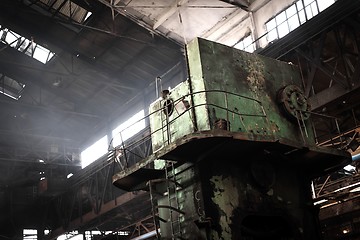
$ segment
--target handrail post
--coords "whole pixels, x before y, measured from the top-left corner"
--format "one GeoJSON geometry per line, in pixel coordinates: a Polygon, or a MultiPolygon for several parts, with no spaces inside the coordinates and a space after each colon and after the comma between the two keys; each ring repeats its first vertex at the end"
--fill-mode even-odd
{"type": "Polygon", "coordinates": [[[230,131],[230,127],[229,116],[228,101],[228,98],[226,90],[225,92],[225,101],[226,115],[227,127],[226,127],[228,131],[230,131]]]}
{"type": "Polygon", "coordinates": [[[126,168],[129,168],[129,164],[128,163],[126,151],[124,143],[121,132],[123,131],[120,131],[119,134],[120,134],[120,138],[122,143],[122,147],[124,155],[126,166],[126,168]]]}

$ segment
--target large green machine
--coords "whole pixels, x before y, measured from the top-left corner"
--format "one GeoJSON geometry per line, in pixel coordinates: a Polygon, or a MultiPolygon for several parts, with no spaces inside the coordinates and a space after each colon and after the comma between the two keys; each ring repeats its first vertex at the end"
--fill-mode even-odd
{"type": "Polygon", "coordinates": [[[158,228],[157,237],[163,239],[319,239],[316,209],[312,203],[310,184],[311,178],[322,173],[338,168],[350,160],[349,156],[341,151],[316,146],[311,121],[311,107],[302,91],[302,82],[296,66],[235,49],[202,39],[196,39],[187,46],[189,73],[189,79],[170,90],[162,91],[162,97],[151,104],[149,113],[153,154],[134,165],[113,176],[114,186],[130,191],[141,189],[149,190],[152,201],[154,219],[158,228]]]}

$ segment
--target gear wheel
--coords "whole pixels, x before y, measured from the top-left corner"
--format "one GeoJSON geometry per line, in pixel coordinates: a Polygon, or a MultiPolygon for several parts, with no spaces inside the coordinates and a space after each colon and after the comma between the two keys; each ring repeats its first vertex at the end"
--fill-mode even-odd
{"type": "Polygon", "coordinates": [[[290,118],[301,119],[305,120],[309,118],[310,116],[311,105],[308,102],[307,98],[303,92],[298,86],[294,85],[288,85],[280,90],[278,94],[278,101],[280,105],[281,105],[285,112],[290,118]]]}

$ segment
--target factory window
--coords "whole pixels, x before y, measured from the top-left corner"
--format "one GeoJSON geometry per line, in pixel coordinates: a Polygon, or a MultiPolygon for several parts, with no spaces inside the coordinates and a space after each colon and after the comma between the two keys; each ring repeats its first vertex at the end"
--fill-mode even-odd
{"type": "Polygon", "coordinates": [[[0,41],[5,44],[41,62],[45,64],[49,61],[51,60],[54,55],[55,54],[45,47],[35,43],[35,42],[24,37],[18,34],[13,31],[6,28],[0,25],[0,41]]]}
{"type": "Polygon", "coordinates": [[[89,147],[83,151],[81,152],[81,156],[82,168],[84,168],[107,153],[108,151],[108,146],[107,135],[104,136],[89,147]]]}
{"type": "Polygon", "coordinates": [[[37,230],[33,229],[23,229],[23,240],[37,240],[37,230]]]}
{"type": "Polygon", "coordinates": [[[272,19],[265,24],[267,31],[267,38],[268,42],[270,42],[283,37],[319,13],[331,5],[336,1],[334,0],[299,0],[293,4],[283,11],[278,14],[272,19]]]}
{"type": "Polygon", "coordinates": [[[60,236],[56,239],[59,240],[83,240],[83,236],[82,234],[74,235],[69,234],[65,234],[65,235],[60,236]]]}
{"type": "Polygon", "coordinates": [[[112,131],[112,138],[113,136],[112,144],[114,147],[118,146],[124,141],[128,139],[145,128],[145,112],[146,111],[142,110],[137,113],[121,124],[112,131]]]}
{"type": "Polygon", "coordinates": [[[74,231],[68,232],[58,237],[57,236],[57,240],[83,240],[83,235],[81,234],[76,230],[74,231]]]}
{"type": "Polygon", "coordinates": [[[37,44],[33,50],[33,58],[34,58],[43,63],[45,63],[49,61],[53,56],[54,54],[49,51],[49,50],[44,47],[41,46],[37,44]]]}
{"type": "Polygon", "coordinates": [[[251,53],[255,51],[255,45],[251,34],[249,34],[249,35],[243,38],[237,43],[232,47],[245,51],[246,51],[251,53]]]}
{"type": "MultiPolygon", "coordinates": [[[[121,236],[129,236],[130,234],[130,232],[126,231],[120,231],[116,232],[110,231],[99,231],[93,230],[95,231],[85,231],[85,239],[88,240],[96,239],[96,237],[94,236],[101,235],[99,236],[104,236],[108,235],[117,236],[116,239],[120,238],[118,237],[119,235],[121,239],[121,236]]],[[[115,237],[114,238],[115,240],[115,237]]]]}

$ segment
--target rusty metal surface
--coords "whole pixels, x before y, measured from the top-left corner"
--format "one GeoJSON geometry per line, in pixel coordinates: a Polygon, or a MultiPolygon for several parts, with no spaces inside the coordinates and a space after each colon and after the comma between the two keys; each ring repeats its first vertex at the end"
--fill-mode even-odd
{"type": "Polygon", "coordinates": [[[163,171],[154,169],[144,168],[140,168],[128,175],[120,178],[114,179],[113,177],[113,182],[114,186],[127,191],[132,191],[144,189],[146,188],[145,184],[148,180],[155,179],[159,177],[163,174],[163,171]]]}
{"type": "MultiPolygon", "coordinates": [[[[165,182],[155,182],[150,189],[152,199],[154,216],[160,220],[161,237],[165,239],[185,238],[189,239],[320,239],[320,229],[317,219],[317,210],[313,207],[310,186],[311,177],[339,168],[350,160],[349,154],[345,152],[316,146],[311,127],[310,115],[306,98],[302,99],[296,94],[287,98],[299,108],[294,112],[296,121],[287,116],[278,100],[278,93],[288,86],[301,90],[301,80],[297,69],[292,65],[244,52],[198,38],[187,46],[190,74],[190,79],[167,93],[165,97],[156,101],[150,108],[150,120],[154,153],[133,166],[113,176],[113,182],[134,177],[155,160],[169,160],[175,164],[175,169],[169,175],[169,167],[163,168],[165,182]],[[183,187],[178,189],[169,185],[169,179],[178,181],[183,187]],[[187,100],[182,111],[171,111],[183,100],[187,100]],[[174,213],[178,228],[174,228],[174,213]],[[154,188],[160,195],[156,197],[153,193],[154,188]],[[169,109],[169,104],[175,105],[169,109]]],[[[156,177],[149,175],[142,178],[145,182],[156,177]]]]}
{"type": "MultiPolygon", "coordinates": [[[[227,110],[223,110],[216,107],[203,107],[205,110],[195,109],[196,118],[208,116],[206,120],[198,121],[199,130],[207,130],[205,122],[209,122],[210,128],[216,119],[225,119],[230,122],[230,131],[237,132],[251,132],[257,135],[269,135],[301,142],[302,138],[297,125],[287,120],[284,116],[277,102],[278,91],[289,85],[293,85],[301,88],[302,85],[300,75],[296,66],[264,57],[259,55],[247,53],[236,49],[202,39],[198,39],[188,44],[188,52],[190,75],[190,79],[192,91],[211,90],[221,90],[232,93],[235,93],[250,99],[227,96],[228,98],[208,92],[204,93],[203,96],[194,95],[194,106],[204,102],[218,106],[222,106],[227,110]],[[241,113],[259,113],[264,112],[266,117],[238,116],[229,111],[241,113]]],[[[314,140],[310,136],[304,140],[310,143],[314,140]]],[[[310,126],[306,126],[309,133],[310,131],[310,126]]]]}
{"type": "Polygon", "coordinates": [[[157,159],[163,159],[177,161],[181,163],[188,162],[195,162],[206,159],[209,156],[213,156],[234,155],[238,154],[245,155],[251,155],[259,149],[267,149],[287,156],[291,161],[294,167],[301,167],[306,169],[307,173],[318,174],[324,170],[331,171],[346,163],[346,159],[350,157],[348,153],[336,149],[300,144],[287,139],[277,139],[271,136],[259,136],[254,134],[244,133],[234,133],[222,130],[210,130],[189,134],[162,148],[162,149],[139,162],[135,165],[125,170],[114,175],[112,178],[114,185],[126,190],[134,190],[142,182],[159,177],[161,171],[147,168],[148,165],[157,159]]]}

